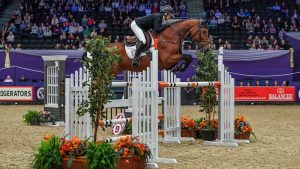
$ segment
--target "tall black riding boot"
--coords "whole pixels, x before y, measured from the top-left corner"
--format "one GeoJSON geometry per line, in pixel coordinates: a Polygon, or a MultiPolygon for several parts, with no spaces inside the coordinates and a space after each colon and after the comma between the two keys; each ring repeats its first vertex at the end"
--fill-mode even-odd
{"type": "Polygon", "coordinates": [[[139,41],[136,46],[136,50],[134,59],[132,61],[132,65],[136,67],[138,67],[140,64],[139,56],[142,51],[142,50],[144,46],[144,44],[140,41],[139,41]]]}

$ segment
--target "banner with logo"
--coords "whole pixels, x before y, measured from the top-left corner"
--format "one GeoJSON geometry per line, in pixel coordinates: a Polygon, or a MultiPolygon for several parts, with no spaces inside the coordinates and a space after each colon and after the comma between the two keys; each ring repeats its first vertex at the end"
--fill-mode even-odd
{"type": "Polygon", "coordinates": [[[235,87],[235,101],[295,101],[295,90],[294,86],[284,87],[266,87],[260,86],[262,87],[256,86],[250,86],[248,87],[235,87]]]}
{"type": "Polygon", "coordinates": [[[34,87],[32,86],[0,86],[0,101],[33,101],[34,99],[34,87]]]}

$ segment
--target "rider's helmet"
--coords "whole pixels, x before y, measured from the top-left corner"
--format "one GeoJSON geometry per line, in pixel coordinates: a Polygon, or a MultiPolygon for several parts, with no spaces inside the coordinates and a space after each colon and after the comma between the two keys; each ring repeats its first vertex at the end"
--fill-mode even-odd
{"type": "Polygon", "coordinates": [[[162,12],[165,16],[168,15],[172,15],[174,11],[172,7],[170,5],[166,5],[161,8],[161,14],[162,12]]]}

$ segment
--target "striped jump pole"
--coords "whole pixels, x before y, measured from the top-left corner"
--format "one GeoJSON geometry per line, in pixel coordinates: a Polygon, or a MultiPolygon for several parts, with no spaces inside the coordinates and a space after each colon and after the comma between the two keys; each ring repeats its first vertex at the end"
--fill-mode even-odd
{"type": "Polygon", "coordinates": [[[220,86],[220,82],[216,81],[206,82],[164,82],[160,81],[159,83],[159,87],[163,88],[170,87],[189,87],[194,88],[201,87],[214,86],[218,87],[220,86]]]}
{"type": "Polygon", "coordinates": [[[130,86],[133,84],[130,82],[112,82],[111,88],[112,87],[125,87],[130,86]]]}

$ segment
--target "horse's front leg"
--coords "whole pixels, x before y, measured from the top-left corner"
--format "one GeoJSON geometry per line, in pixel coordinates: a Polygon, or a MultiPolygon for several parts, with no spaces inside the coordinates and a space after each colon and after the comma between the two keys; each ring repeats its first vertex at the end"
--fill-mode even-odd
{"type": "Polygon", "coordinates": [[[174,65],[172,69],[170,70],[173,72],[183,72],[188,68],[191,63],[193,58],[192,57],[191,55],[183,54],[182,53],[182,57],[183,63],[180,65],[174,65]]]}
{"type": "Polygon", "coordinates": [[[182,55],[183,57],[184,62],[178,67],[180,67],[179,70],[180,72],[184,72],[189,66],[191,63],[193,59],[191,55],[185,54],[182,55]]]}

